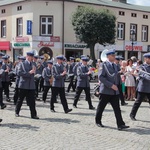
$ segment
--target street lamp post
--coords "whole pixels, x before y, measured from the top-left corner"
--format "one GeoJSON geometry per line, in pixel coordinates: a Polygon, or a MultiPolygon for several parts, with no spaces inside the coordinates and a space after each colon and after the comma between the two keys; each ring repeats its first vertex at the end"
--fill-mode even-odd
{"type": "Polygon", "coordinates": [[[131,42],[132,46],[132,50],[130,55],[130,59],[133,55],[134,46],[135,36],[134,38],[135,33],[135,30],[131,29],[133,30],[130,30],[131,39],[132,43],[131,42]]]}

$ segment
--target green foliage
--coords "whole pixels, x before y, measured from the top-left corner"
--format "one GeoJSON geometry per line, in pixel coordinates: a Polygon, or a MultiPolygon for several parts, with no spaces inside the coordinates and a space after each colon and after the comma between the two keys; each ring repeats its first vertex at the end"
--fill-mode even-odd
{"type": "Polygon", "coordinates": [[[94,44],[99,43],[103,45],[108,44],[113,44],[115,40],[115,35],[116,29],[115,31],[116,23],[115,25],[116,19],[116,17],[110,10],[106,9],[97,9],[99,10],[94,9],[91,7],[78,7],[76,11],[73,15],[72,18],[72,24],[74,28],[75,32],[81,42],[86,42],[89,48],[92,45],[96,45],[94,44]]]}

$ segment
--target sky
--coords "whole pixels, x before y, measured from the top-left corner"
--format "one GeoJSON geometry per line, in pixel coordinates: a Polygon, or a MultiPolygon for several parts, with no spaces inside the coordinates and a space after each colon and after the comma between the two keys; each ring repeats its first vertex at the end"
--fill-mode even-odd
{"type": "Polygon", "coordinates": [[[127,2],[132,4],[141,5],[150,6],[150,0],[127,0],[127,2]]]}

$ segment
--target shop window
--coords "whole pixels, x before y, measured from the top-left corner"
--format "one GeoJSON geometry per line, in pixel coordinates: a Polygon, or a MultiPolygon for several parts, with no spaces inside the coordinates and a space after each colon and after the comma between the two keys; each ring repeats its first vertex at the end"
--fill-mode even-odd
{"type": "Polygon", "coordinates": [[[119,11],[119,15],[124,16],[125,16],[125,12],[121,11],[119,11]]]}
{"type": "Polygon", "coordinates": [[[118,39],[123,40],[125,39],[125,23],[118,23],[117,35],[118,39]]]}
{"type": "Polygon", "coordinates": [[[2,38],[6,38],[6,20],[2,20],[1,23],[1,36],[2,38]]]}
{"type": "Polygon", "coordinates": [[[137,41],[137,24],[130,24],[130,31],[134,31],[134,34],[131,34],[130,32],[130,41],[133,41],[131,40],[136,41],[137,41]]]}
{"type": "Polygon", "coordinates": [[[131,17],[137,17],[137,14],[135,13],[131,13],[131,17]]]}
{"type": "Polygon", "coordinates": [[[142,42],[147,42],[148,40],[148,26],[147,25],[143,25],[142,28],[142,42]]]}
{"type": "Polygon", "coordinates": [[[6,12],[5,9],[2,9],[1,12],[3,14],[6,12]]]}
{"type": "Polygon", "coordinates": [[[41,16],[40,21],[40,35],[45,36],[52,36],[53,34],[53,17],[51,16],[41,16]]]}
{"type": "Polygon", "coordinates": [[[21,18],[17,18],[17,36],[22,37],[23,35],[23,19],[21,18]]]}

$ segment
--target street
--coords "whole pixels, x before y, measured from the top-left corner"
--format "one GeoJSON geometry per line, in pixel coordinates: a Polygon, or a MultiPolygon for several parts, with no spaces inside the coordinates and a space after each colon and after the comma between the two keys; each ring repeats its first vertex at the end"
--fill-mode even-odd
{"type": "MultiPolygon", "coordinates": [[[[15,107],[12,102],[7,103],[7,108],[3,110],[0,110],[0,116],[3,120],[0,126],[0,133],[1,137],[0,144],[0,150],[150,150],[150,117],[149,104],[144,102],[142,104],[137,114],[137,121],[131,121],[129,117],[133,102],[127,102],[130,103],[126,106],[121,106],[123,118],[126,124],[130,126],[129,130],[122,131],[118,131],[116,125],[114,114],[112,109],[110,105],[108,104],[104,112],[102,122],[107,127],[103,128],[98,128],[95,124],[95,110],[89,110],[87,102],[85,100],[85,96],[83,91],[77,109],[73,108],[72,112],[68,114],[65,114],[60,103],[55,104],[56,108],[56,113],[50,112],[49,103],[49,99],[45,104],[41,101],[36,101],[38,116],[41,118],[38,120],[34,120],[30,118],[30,112],[28,106],[24,103],[22,109],[20,113],[20,117],[15,117],[15,113],[14,111],[15,107]]],[[[71,93],[67,93],[67,98],[70,108],[72,108],[74,93],[70,92],[71,93]]],[[[97,107],[98,101],[97,97],[92,98],[93,106],[97,107]]],[[[13,88],[11,88],[11,99],[13,94],[13,88]]],[[[91,88],[93,88],[94,83],[91,83],[91,88]]],[[[48,97],[50,99],[50,93],[48,97]]],[[[40,95],[41,98],[41,92],[40,95]]]]}

